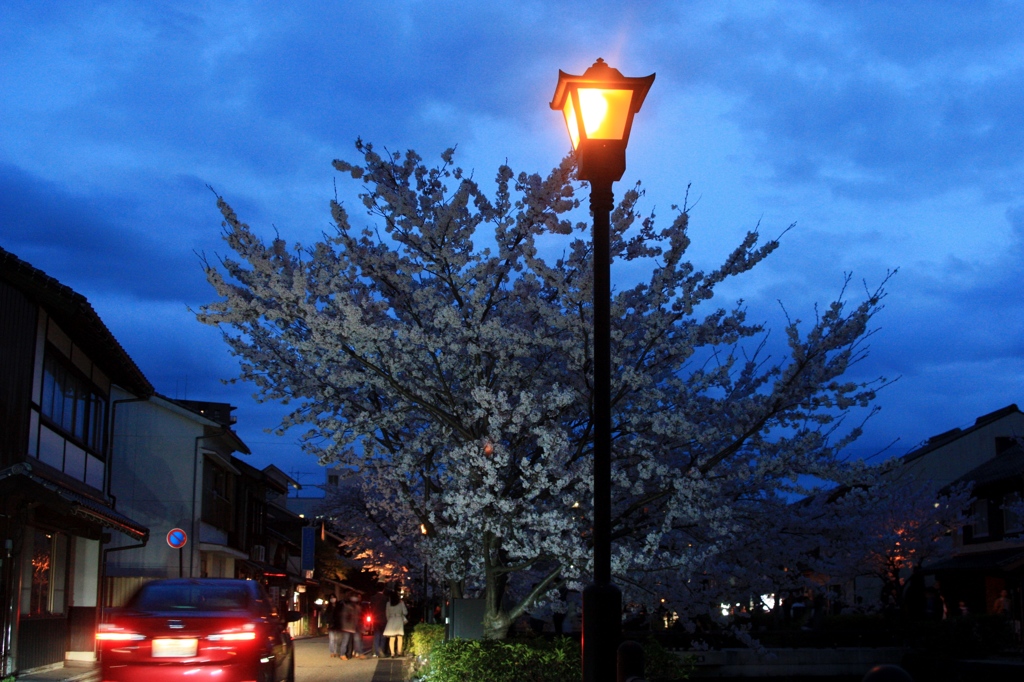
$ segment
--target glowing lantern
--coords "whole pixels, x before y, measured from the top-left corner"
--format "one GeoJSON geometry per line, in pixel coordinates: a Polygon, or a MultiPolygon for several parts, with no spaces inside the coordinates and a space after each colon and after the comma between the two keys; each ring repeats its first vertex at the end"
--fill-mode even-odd
{"type": "Polygon", "coordinates": [[[581,76],[571,75],[561,71],[550,108],[562,111],[573,148],[577,155],[580,180],[619,181],[625,169],[625,154],[634,114],[639,111],[656,75],[633,78],[623,76],[618,70],[608,66],[601,58],[581,76]]]}

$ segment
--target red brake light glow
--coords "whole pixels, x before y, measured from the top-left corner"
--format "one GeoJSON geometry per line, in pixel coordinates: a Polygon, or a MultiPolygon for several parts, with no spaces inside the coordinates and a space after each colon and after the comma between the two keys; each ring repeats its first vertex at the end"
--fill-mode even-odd
{"type": "Polygon", "coordinates": [[[235,628],[206,636],[209,641],[244,641],[256,639],[255,624],[251,623],[247,623],[240,628],[235,628]]]}
{"type": "Polygon", "coordinates": [[[144,635],[130,631],[124,629],[108,623],[99,624],[96,636],[96,641],[137,641],[146,639],[144,635]]]}

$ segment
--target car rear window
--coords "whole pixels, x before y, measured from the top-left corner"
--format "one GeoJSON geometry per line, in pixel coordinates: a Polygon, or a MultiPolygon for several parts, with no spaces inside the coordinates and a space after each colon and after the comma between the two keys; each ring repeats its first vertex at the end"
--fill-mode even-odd
{"type": "Polygon", "coordinates": [[[181,585],[151,584],[142,587],[130,603],[128,607],[143,611],[249,611],[251,601],[249,591],[242,586],[230,585],[221,586],[215,585],[181,585]]]}

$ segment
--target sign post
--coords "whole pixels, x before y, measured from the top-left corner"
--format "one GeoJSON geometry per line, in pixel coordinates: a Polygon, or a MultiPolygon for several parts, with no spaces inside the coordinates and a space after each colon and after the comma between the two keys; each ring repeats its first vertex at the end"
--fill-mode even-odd
{"type": "Polygon", "coordinates": [[[185,531],[179,528],[172,528],[167,535],[167,542],[170,547],[179,550],[179,578],[183,578],[183,549],[187,543],[187,535],[185,531]]]}

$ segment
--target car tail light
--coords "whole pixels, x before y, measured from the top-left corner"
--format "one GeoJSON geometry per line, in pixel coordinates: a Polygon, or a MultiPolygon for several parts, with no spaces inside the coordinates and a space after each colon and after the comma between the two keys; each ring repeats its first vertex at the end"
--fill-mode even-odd
{"type": "Polygon", "coordinates": [[[140,634],[108,623],[101,623],[98,627],[96,638],[97,641],[137,641],[146,639],[145,635],[140,634]]]}
{"type": "Polygon", "coordinates": [[[256,639],[256,626],[252,623],[246,623],[243,626],[208,635],[207,639],[211,641],[251,641],[256,639]]]}

